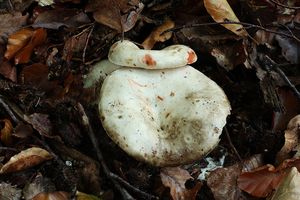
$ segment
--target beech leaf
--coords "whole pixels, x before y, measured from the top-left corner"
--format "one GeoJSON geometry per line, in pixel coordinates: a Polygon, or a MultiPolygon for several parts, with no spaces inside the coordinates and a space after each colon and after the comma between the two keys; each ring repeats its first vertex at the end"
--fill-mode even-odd
{"type": "MultiPolygon", "coordinates": [[[[207,11],[216,22],[224,22],[227,20],[235,22],[239,22],[239,20],[236,16],[234,12],[231,7],[227,1],[228,0],[204,0],[204,5],[207,11]]],[[[223,26],[227,29],[231,31],[237,35],[242,36],[242,37],[247,36],[247,32],[244,30],[242,25],[238,24],[220,24],[223,26]]]]}

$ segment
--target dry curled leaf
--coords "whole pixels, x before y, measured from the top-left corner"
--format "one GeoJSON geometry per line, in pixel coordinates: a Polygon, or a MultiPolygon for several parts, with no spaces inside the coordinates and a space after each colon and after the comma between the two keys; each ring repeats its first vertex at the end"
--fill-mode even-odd
{"type": "Polygon", "coordinates": [[[299,187],[300,179],[300,174],[296,167],[292,167],[285,178],[284,178],[275,192],[271,200],[298,200],[300,196],[300,191],[299,187]]]}
{"type": "MultiPolygon", "coordinates": [[[[227,21],[239,22],[239,20],[236,16],[234,12],[231,7],[227,1],[228,0],[204,0],[204,5],[207,11],[215,21],[219,23],[227,21]]],[[[244,29],[242,25],[238,24],[220,24],[223,26],[227,29],[233,32],[237,35],[242,36],[247,36],[247,32],[244,29]]]]}
{"type": "Polygon", "coordinates": [[[28,149],[24,150],[12,157],[10,159],[7,163],[4,164],[0,171],[0,174],[16,172],[19,171],[24,170],[37,165],[47,160],[53,159],[49,152],[43,149],[37,147],[33,147],[28,149]]]}
{"type": "Polygon", "coordinates": [[[277,154],[276,157],[276,162],[279,163],[283,162],[285,159],[289,158],[289,153],[294,150],[294,149],[298,144],[299,140],[300,126],[300,115],[298,115],[293,118],[292,118],[288,124],[287,128],[285,131],[285,144],[277,154]]]}
{"type": "Polygon", "coordinates": [[[62,191],[57,191],[55,192],[44,192],[40,193],[33,198],[31,199],[34,200],[69,200],[70,198],[70,194],[66,192],[62,191]]]}
{"type": "Polygon", "coordinates": [[[197,194],[200,189],[202,185],[199,181],[192,189],[187,189],[185,186],[186,181],[194,178],[189,174],[189,172],[185,170],[178,167],[167,167],[162,169],[160,175],[163,185],[170,188],[170,193],[173,199],[174,200],[188,199],[191,200],[195,199],[197,194]]]}
{"type": "Polygon", "coordinates": [[[299,171],[300,169],[300,160],[299,158],[296,158],[292,159],[288,159],[284,161],[281,165],[276,168],[272,165],[269,164],[258,168],[253,171],[249,172],[242,173],[237,180],[239,188],[248,193],[256,197],[264,197],[268,196],[271,192],[277,188],[280,183],[287,174],[289,170],[293,167],[296,167],[299,171]]]}
{"type": "Polygon", "coordinates": [[[20,64],[29,62],[30,58],[35,47],[36,47],[44,43],[47,37],[47,33],[45,29],[41,28],[39,28],[33,32],[31,39],[27,45],[22,49],[17,54],[15,57],[15,64],[20,64]]]}
{"type": "Polygon", "coordinates": [[[146,38],[142,44],[142,45],[144,48],[145,49],[152,49],[154,46],[156,42],[163,42],[171,38],[172,36],[172,32],[168,32],[164,33],[165,31],[169,29],[174,28],[175,24],[172,20],[168,19],[164,22],[164,23],[153,30],[150,35],[146,38]]]}
{"type": "Polygon", "coordinates": [[[6,119],[0,121],[4,123],[3,129],[2,127],[1,132],[1,142],[2,142],[7,146],[9,146],[12,142],[12,138],[13,126],[10,120],[6,119]]]}
{"type": "Polygon", "coordinates": [[[9,60],[15,56],[17,52],[25,46],[33,35],[33,30],[26,28],[24,28],[14,33],[9,36],[8,41],[7,48],[4,56],[9,60]]]}

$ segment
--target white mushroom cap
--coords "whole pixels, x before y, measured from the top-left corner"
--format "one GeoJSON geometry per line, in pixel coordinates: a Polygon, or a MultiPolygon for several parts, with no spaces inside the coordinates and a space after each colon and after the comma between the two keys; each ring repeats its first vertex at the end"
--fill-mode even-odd
{"type": "Polygon", "coordinates": [[[141,49],[132,42],[127,40],[119,41],[112,45],[110,49],[108,57],[109,61],[117,65],[149,69],[158,69],[175,68],[187,65],[196,62],[197,56],[194,51],[190,48],[184,45],[172,45],[168,47],[161,50],[145,50],[141,49]]]}
{"type": "Polygon", "coordinates": [[[101,90],[99,108],[100,116],[103,126],[110,137],[114,141],[126,152],[137,159],[158,166],[169,166],[182,164],[191,162],[204,156],[214,148],[219,143],[219,137],[226,122],[226,118],[230,113],[230,105],[226,96],[223,91],[218,85],[203,74],[190,66],[180,67],[180,68],[160,70],[150,70],[130,68],[121,68],[111,73],[104,81],[101,90]]]}

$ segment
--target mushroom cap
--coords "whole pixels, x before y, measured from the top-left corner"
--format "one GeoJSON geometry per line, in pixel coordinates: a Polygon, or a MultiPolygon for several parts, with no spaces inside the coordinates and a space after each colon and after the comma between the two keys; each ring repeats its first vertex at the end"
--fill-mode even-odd
{"type": "Polygon", "coordinates": [[[184,45],[172,45],[165,48],[161,50],[147,50],[141,49],[132,42],[127,40],[117,42],[112,45],[109,51],[108,57],[109,61],[117,65],[129,67],[151,69],[158,69],[175,68],[184,66],[188,64],[191,64],[197,61],[197,56],[193,49],[184,45]]]}
{"type": "Polygon", "coordinates": [[[228,100],[222,89],[214,82],[203,74],[190,66],[185,66],[180,68],[163,70],[149,70],[133,68],[125,68],[119,69],[113,72],[104,80],[100,94],[99,110],[100,118],[105,129],[110,138],[120,146],[127,153],[137,159],[156,166],[171,166],[188,163],[197,160],[204,156],[214,148],[219,143],[219,137],[226,122],[226,118],[230,113],[230,105],[228,100]]]}

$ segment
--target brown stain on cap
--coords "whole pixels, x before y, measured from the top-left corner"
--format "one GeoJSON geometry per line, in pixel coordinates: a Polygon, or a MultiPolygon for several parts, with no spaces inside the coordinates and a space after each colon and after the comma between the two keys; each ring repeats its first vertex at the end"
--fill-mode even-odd
{"type": "Polygon", "coordinates": [[[156,65],[156,61],[153,59],[151,55],[147,54],[143,57],[143,62],[150,67],[154,67],[156,65]]]}

